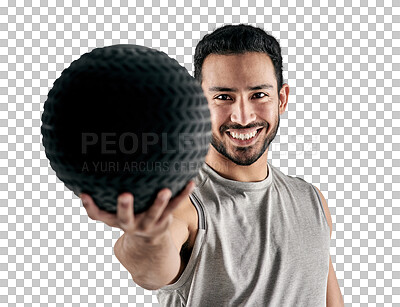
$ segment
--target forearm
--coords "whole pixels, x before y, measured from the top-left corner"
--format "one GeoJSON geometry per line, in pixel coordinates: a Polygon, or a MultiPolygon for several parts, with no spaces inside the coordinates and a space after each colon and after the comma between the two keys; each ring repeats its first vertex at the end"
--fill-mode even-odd
{"type": "Polygon", "coordinates": [[[156,240],[149,241],[138,237],[133,238],[129,237],[125,234],[115,243],[114,251],[117,258],[128,271],[131,275],[134,282],[145,289],[152,290],[158,289],[174,280],[178,273],[180,268],[180,257],[179,252],[173,242],[171,234],[168,230],[164,235],[156,240]]]}

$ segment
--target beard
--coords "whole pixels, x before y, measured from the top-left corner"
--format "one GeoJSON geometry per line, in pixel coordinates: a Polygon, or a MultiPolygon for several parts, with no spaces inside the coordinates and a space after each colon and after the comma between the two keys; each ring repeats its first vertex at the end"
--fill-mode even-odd
{"type": "MultiPolygon", "coordinates": [[[[255,144],[251,146],[242,147],[234,146],[232,150],[234,153],[232,154],[228,152],[227,147],[221,140],[216,137],[214,133],[212,133],[211,145],[221,154],[230,160],[234,163],[241,166],[248,166],[253,164],[262,156],[276,136],[279,127],[280,121],[280,116],[278,112],[278,118],[276,126],[266,135],[263,143],[260,149],[257,152],[256,147],[259,146],[259,141],[255,144]]],[[[259,125],[253,125],[247,128],[256,127],[261,125],[267,128],[270,126],[266,123],[259,125]]],[[[222,129],[224,134],[228,128],[222,129]]],[[[244,127],[231,127],[239,129],[244,127]]]]}

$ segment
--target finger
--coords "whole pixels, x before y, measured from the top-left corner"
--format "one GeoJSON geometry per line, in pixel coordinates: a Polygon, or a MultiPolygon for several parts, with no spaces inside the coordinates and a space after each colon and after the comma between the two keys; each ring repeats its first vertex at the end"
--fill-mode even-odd
{"type": "Polygon", "coordinates": [[[184,199],[190,195],[193,191],[195,187],[195,182],[191,180],[186,186],[184,190],[177,196],[173,198],[163,212],[158,221],[158,223],[161,223],[166,220],[171,213],[182,203],[184,199]]]}
{"type": "Polygon", "coordinates": [[[134,207],[133,202],[134,204],[133,195],[130,193],[123,193],[119,195],[117,202],[117,217],[118,223],[124,231],[129,231],[134,225],[134,207]]]}
{"type": "Polygon", "coordinates": [[[167,206],[172,195],[171,191],[168,189],[162,189],[157,195],[157,196],[152,206],[145,212],[144,213],[142,218],[141,223],[142,226],[146,226],[153,223],[156,223],[163,212],[166,206],[167,206]]]}
{"type": "Polygon", "coordinates": [[[89,217],[93,220],[98,220],[103,222],[109,226],[112,227],[116,227],[117,223],[117,219],[116,215],[100,209],[98,207],[94,202],[90,195],[83,193],[80,196],[83,205],[86,210],[89,217]]]}

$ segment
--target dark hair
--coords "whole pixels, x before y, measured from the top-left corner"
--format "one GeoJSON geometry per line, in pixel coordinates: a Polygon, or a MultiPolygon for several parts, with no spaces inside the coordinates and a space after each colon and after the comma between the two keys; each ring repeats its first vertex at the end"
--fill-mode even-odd
{"type": "Polygon", "coordinates": [[[226,25],[215,30],[211,33],[204,36],[196,46],[194,58],[194,76],[201,84],[202,78],[202,66],[205,59],[208,55],[213,54],[225,55],[232,54],[242,54],[248,52],[258,52],[265,53],[271,58],[274,68],[277,82],[278,92],[279,92],[283,84],[281,47],[278,42],[273,36],[268,34],[263,29],[247,25],[242,24],[238,25],[226,25]]]}

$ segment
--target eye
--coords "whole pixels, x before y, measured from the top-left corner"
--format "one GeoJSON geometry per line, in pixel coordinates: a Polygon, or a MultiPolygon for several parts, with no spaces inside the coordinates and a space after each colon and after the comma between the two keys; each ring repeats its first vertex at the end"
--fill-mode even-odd
{"type": "Polygon", "coordinates": [[[228,96],[230,95],[224,94],[220,94],[222,95],[218,95],[216,98],[216,99],[223,100],[228,100],[232,99],[228,96]]]}
{"type": "Polygon", "coordinates": [[[222,100],[232,100],[230,96],[226,94],[220,94],[222,95],[217,95],[219,96],[215,97],[215,99],[222,100]]]}
{"type": "Polygon", "coordinates": [[[253,96],[253,98],[258,99],[263,98],[268,96],[268,95],[262,92],[257,92],[259,93],[255,93],[253,96]]]}

